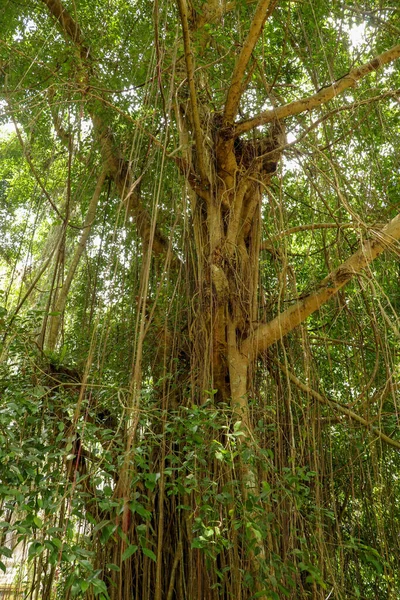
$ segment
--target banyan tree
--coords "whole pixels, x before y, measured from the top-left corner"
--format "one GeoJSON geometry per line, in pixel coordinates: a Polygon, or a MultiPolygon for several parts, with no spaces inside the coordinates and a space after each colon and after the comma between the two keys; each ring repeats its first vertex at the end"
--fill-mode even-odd
{"type": "Polygon", "coordinates": [[[399,587],[399,342],[400,132],[399,9],[392,3],[310,0],[153,0],[3,0],[0,10],[0,284],[1,288],[0,439],[0,565],[10,590],[29,599],[80,598],[155,600],[398,598],[399,587]]]}

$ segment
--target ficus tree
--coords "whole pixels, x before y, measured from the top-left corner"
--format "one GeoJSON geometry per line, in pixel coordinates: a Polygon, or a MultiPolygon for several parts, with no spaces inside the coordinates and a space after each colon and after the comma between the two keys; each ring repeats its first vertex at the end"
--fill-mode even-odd
{"type": "Polygon", "coordinates": [[[398,533],[398,404],[397,251],[400,234],[398,191],[399,11],[389,4],[324,2],[104,1],[25,0],[19,4],[7,1],[1,31],[2,120],[14,133],[2,134],[1,194],[6,225],[0,254],[4,276],[2,368],[5,406],[2,430],[6,468],[2,493],[6,532],[14,532],[29,546],[25,585],[32,597],[177,598],[302,598],[395,597],[399,579],[394,539],[398,533]],[[22,457],[15,449],[17,437],[34,450],[22,457]],[[8,468],[16,455],[17,472],[8,468]]]}

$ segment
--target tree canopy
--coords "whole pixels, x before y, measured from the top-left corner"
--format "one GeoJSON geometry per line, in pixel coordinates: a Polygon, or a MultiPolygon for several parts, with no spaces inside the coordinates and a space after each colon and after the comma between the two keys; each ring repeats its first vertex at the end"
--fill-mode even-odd
{"type": "Polygon", "coordinates": [[[400,586],[399,557],[400,513],[399,352],[400,126],[400,9],[390,2],[303,0],[74,0],[4,0],[0,8],[0,503],[0,568],[14,587],[31,599],[80,598],[105,600],[328,599],[397,599],[400,586]]]}

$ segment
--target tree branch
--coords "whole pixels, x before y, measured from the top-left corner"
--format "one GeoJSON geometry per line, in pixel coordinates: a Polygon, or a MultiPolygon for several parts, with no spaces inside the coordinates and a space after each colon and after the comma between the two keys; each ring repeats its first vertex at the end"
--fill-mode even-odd
{"type": "Polygon", "coordinates": [[[224,121],[227,125],[233,123],[235,117],[238,109],[241,96],[243,92],[242,86],[242,82],[249,60],[267,19],[272,13],[277,3],[277,0],[259,0],[248,34],[234,68],[231,83],[227,95],[224,113],[224,121]]]}
{"type": "Polygon", "coordinates": [[[356,275],[363,270],[389,246],[395,241],[400,239],[400,213],[380,231],[375,233],[375,239],[367,240],[356,253],[326,277],[319,285],[317,289],[276,317],[268,323],[258,326],[253,333],[242,343],[241,352],[251,360],[255,358],[269,347],[291,331],[305,320],[310,315],[331,298],[356,275]]]}
{"type": "Polygon", "coordinates": [[[71,39],[77,46],[81,52],[81,56],[89,59],[90,51],[84,44],[84,39],[78,23],[74,21],[74,20],[59,0],[42,0],[47,6],[50,12],[59,23],[60,27],[67,37],[71,39]]]}
{"type": "Polygon", "coordinates": [[[188,14],[186,0],[177,0],[182,27],[186,68],[188,81],[193,124],[195,139],[197,153],[196,153],[201,179],[203,184],[209,184],[204,163],[204,157],[205,147],[203,141],[203,134],[200,121],[194,76],[194,66],[193,55],[191,47],[190,35],[188,21],[188,14]]]}
{"type": "Polygon", "coordinates": [[[278,361],[274,361],[277,365],[285,374],[298,388],[311,396],[321,403],[330,407],[334,410],[338,411],[354,420],[362,425],[374,434],[384,442],[397,449],[400,449],[400,442],[394,440],[375,427],[364,418],[340,403],[331,400],[317,392],[302,382],[284,365],[278,361]]]}
{"type": "Polygon", "coordinates": [[[357,81],[358,81],[372,72],[376,71],[386,64],[392,62],[400,57],[400,44],[374,58],[373,60],[350,71],[331,85],[323,88],[311,96],[265,111],[250,119],[237,124],[235,128],[235,137],[256,127],[273,121],[282,119],[299,114],[303,112],[312,110],[326,103],[350,87],[354,87],[357,81]]]}
{"type": "MultiPolygon", "coordinates": [[[[127,202],[129,212],[134,218],[138,232],[145,246],[149,246],[151,228],[151,217],[146,209],[142,205],[140,196],[136,187],[139,179],[134,180],[128,168],[128,161],[124,160],[114,148],[112,132],[103,119],[96,115],[95,111],[89,107],[88,112],[92,121],[96,137],[100,145],[103,162],[108,169],[108,173],[114,181],[120,196],[123,201],[127,202]]],[[[78,25],[63,6],[60,0],[42,0],[49,10],[51,14],[58,22],[64,34],[73,41],[80,54],[81,59],[87,70],[91,71],[91,60],[90,49],[84,45],[84,38],[78,25]]],[[[168,251],[169,242],[156,227],[152,244],[152,251],[156,254],[164,254],[168,251]]]]}

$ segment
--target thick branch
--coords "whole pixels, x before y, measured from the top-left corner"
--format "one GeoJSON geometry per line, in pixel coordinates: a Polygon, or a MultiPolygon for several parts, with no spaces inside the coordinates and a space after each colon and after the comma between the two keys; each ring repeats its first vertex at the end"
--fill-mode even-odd
{"type": "Polygon", "coordinates": [[[181,20],[183,37],[186,67],[188,81],[193,124],[199,169],[202,182],[207,184],[208,180],[205,168],[203,155],[204,151],[203,135],[200,121],[194,75],[194,66],[193,53],[191,47],[190,34],[189,30],[187,5],[186,0],[177,0],[181,20]]]}
{"type": "Polygon", "coordinates": [[[400,57],[400,45],[398,45],[376,57],[369,62],[359,67],[355,68],[332,84],[320,90],[313,95],[264,112],[248,120],[237,124],[235,131],[236,136],[248,131],[256,127],[276,120],[280,120],[303,112],[312,110],[326,103],[343,92],[346,88],[354,87],[358,81],[372,72],[376,71],[384,65],[393,61],[400,57]]]}
{"type": "Polygon", "coordinates": [[[59,0],[42,0],[47,6],[50,12],[56,19],[59,23],[63,31],[79,48],[88,59],[89,56],[89,49],[85,47],[83,37],[79,25],[74,20],[59,0]]]}
{"type": "Polygon", "coordinates": [[[256,44],[260,36],[266,20],[274,10],[277,0],[259,0],[248,34],[236,63],[233,73],[231,83],[228,91],[225,105],[224,118],[225,123],[229,124],[233,122],[238,110],[240,99],[243,91],[242,86],[242,81],[250,58],[256,44]]]}
{"type": "Polygon", "coordinates": [[[370,431],[384,442],[397,449],[400,449],[400,442],[392,439],[370,423],[364,418],[340,403],[331,400],[317,392],[302,382],[284,365],[277,361],[275,362],[285,374],[297,387],[317,400],[317,401],[330,407],[335,411],[338,411],[359,423],[370,431]]]}
{"type": "MultiPolygon", "coordinates": [[[[108,173],[115,183],[122,200],[128,202],[128,208],[134,219],[145,248],[149,246],[151,227],[151,218],[148,212],[142,205],[140,197],[136,187],[139,180],[135,181],[130,172],[127,163],[114,148],[112,132],[105,122],[89,107],[88,111],[93,123],[95,133],[101,147],[103,161],[108,169],[108,173]]],[[[59,0],[42,0],[49,9],[51,14],[56,18],[61,27],[64,34],[73,41],[80,53],[82,62],[90,72],[91,69],[91,57],[89,51],[84,44],[84,39],[78,24],[72,18],[59,0]]],[[[156,254],[166,253],[169,247],[169,243],[160,231],[156,228],[152,245],[152,251],[156,254]]]]}
{"type": "MultiPolygon", "coordinates": [[[[95,134],[100,146],[103,161],[107,168],[110,176],[114,181],[119,194],[122,200],[127,204],[128,212],[134,217],[137,229],[140,236],[145,247],[149,246],[151,236],[152,224],[151,218],[148,212],[142,205],[138,188],[141,177],[135,180],[133,178],[127,161],[120,157],[114,147],[114,142],[112,132],[97,115],[93,114],[92,119],[95,134]]],[[[162,254],[168,251],[168,241],[156,227],[152,243],[152,251],[156,254],[162,254]]]]}
{"type": "Polygon", "coordinates": [[[375,239],[366,241],[357,252],[325,278],[319,285],[317,289],[266,324],[261,325],[243,342],[241,350],[246,357],[253,359],[296,327],[333,296],[356,275],[364,269],[388,247],[395,241],[400,239],[400,213],[376,235],[375,239]]]}

